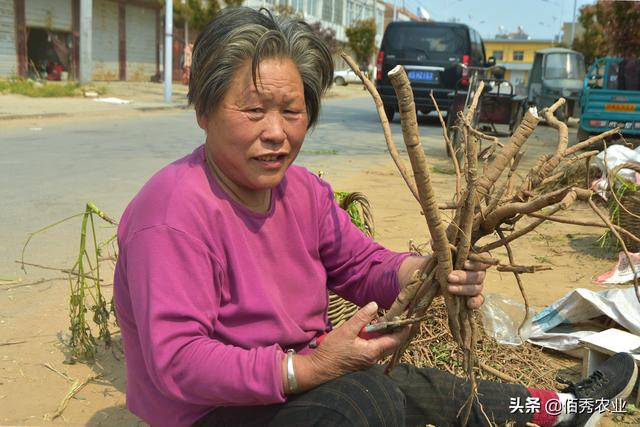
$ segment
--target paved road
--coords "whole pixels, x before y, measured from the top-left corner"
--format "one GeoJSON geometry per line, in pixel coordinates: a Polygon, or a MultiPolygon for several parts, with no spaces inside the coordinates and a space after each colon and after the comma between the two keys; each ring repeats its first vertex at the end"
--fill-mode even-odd
{"type": "MultiPolygon", "coordinates": [[[[131,198],[152,173],[169,162],[190,152],[203,141],[203,133],[196,125],[192,112],[141,115],[127,119],[104,119],[84,123],[49,125],[45,127],[3,130],[0,134],[0,204],[0,279],[11,279],[21,275],[14,261],[19,258],[22,246],[29,233],[57,220],[81,211],[86,201],[91,200],[104,210],[117,218],[131,198]]],[[[354,156],[388,157],[373,103],[367,96],[360,98],[329,100],[325,103],[318,126],[309,135],[297,163],[314,170],[336,162],[347,162],[354,156]]],[[[79,219],[35,239],[28,252],[28,259],[47,265],[68,266],[79,239],[79,219]]],[[[446,158],[437,117],[419,117],[420,129],[428,155],[441,160],[446,158]]],[[[541,127],[531,145],[540,148],[555,138],[549,128],[541,127]]],[[[397,117],[393,124],[396,141],[401,144],[401,133],[397,117]]],[[[101,224],[99,232],[105,237],[114,231],[101,224]]],[[[30,277],[41,277],[40,271],[30,269],[30,277]]]]}

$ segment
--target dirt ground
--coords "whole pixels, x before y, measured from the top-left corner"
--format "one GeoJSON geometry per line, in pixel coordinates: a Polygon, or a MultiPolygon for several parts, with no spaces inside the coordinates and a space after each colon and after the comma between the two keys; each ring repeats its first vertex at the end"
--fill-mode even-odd
{"type": "MultiPolygon", "coordinates": [[[[125,409],[125,368],[117,334],[114,348],[101,350],[94,364],[64,364],[65,350],[60,341],[69,327],[68,310],[69,286],[66,280],[47,280],[40,283],[26,282],[36,277],[46,279],[59,278],[61,274],[44,275],[39,272],[19,283],[3,285],[0,289],[0,326],[4,338],[0,344],[0,425],[56,425],[135,426],[143,423],[125,409]],[[82,381],[96,375],[100,376],[87,384],[69,402],[62,415],[52,421],[47,416],[54,413],[77,380],[82,381]]],[[[518,264],[548,264],[552,269],[523,277],[531,305],[541,308],[553,302],[571,290],[580,287],[601,291],[605,287],[592,283],[595,277],[611,268],[616,255],[600,250],[598,242],[601,231],[560,224],[546,224],[513,245],[518,264]]],[[[417,245],[428,241],[425,222],[389,157],[376,156],[355,158],[337,155],[333,159],[319,161],[312,169],[323,170],[326,178],[336,190],[364,192],[370,198],[376,223],[376,240],[393,250],[407,250],[410,237],[417,245]]],[[[485,285],[486,293],[496,293],[519,302],[521,298],[512,275],[490,271],[485,285]]],[[[436,190],[442,201],[447,200],[452,190],[454,177],[445,171],[450,167],[443,162],[432,165],[436,190]]],[[[569,217],[585,219],[595,218],[586,206],[578,204],[562,215],[569,217]]],[[[504,259],[506,254],[499,250],[493,254],[504,259]]],[[[579,370],[580,360],[570,364],[579,370]]],[[[104,287],[110,293],[111,285],[104,287]]]]}

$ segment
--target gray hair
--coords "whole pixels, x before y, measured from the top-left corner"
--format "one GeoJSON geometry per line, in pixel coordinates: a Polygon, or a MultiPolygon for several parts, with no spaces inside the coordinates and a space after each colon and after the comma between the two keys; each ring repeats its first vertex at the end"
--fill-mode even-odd
{"type": "Polygon", "coordinates": [[[246,7],[224,9],[207,25],[194,44],[188,96],[189,103],[194,105],[196,112],[200,115],[206,114],[214,110],[224,98],[236,71],[246,60],[251,59],[253,81],[257,88],[256,77],[258,66],[263,60],[271,58],[290,58],[295,64],[302,78],[309,128],[317,122],[322,96],[332,83],[334,65],[330,51],[321,39],[315,35],[308,24],[301,20],[284,16],[274,17],[266,10],[257,11],[246,7]]]}

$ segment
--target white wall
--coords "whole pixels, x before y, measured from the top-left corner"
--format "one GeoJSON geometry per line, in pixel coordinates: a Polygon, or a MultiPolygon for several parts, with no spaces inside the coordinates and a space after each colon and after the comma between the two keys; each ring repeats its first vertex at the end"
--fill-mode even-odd
{"type": "Polygon", "coordinates": [[[156,73],[156,14],[155,10],[132,5],[127,5],[125,14],[126,28],[126,80],[147,81],[156,73]]]}
{"type": "Polygon", "coordinates": [[[17,75],[17,54],[16,50],[14,0],[0,0],[0,76],[8,76],[17,75]]]}
{"type": "Polygon", "coordinates": [[[72,31],[72,7],[71,0],[25,0],[26,27],[37,27],[55,30],[72,31]]]}
{"type": "Polygon", "coordinates": [[[92,19],[92,58],[93,62],[92,69],[92,80],[119,80],[119,75],[118,34],[118,3],[104,0],[93,0],[92,19]]]}

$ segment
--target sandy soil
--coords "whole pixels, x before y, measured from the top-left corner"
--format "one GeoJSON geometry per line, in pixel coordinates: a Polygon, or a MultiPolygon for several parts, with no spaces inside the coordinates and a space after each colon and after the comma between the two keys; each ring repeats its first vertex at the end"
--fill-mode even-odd
{"type": "MultiPolygon", "coordinates": [[[[94,364],[64,365],[65,351],[59,337],[68,330],[68,283],[59,279],[36,284],[22,283],[2,286],[0,294],[0,322],[3,338],[0,344],[0,425],[84,425],[133,426],[141,423],[124,408],[125,372],[122,353],[118,346],[100,352],[94,364]],[[44,419],[45,415],[54,413],[76,379],[82,381],[92,375],[100,375],[99,379],[89,383],[71,400],[61,416],[51,422],[44,419]],[[57,373],[44,365],[56,368],[57,373]]],[[[514,245],[518,264],[547,264],[554,269],[526,276],[524,281],[531,303],[539,308],[551,303],[577,286],[600,291],[603,287],[592,283],[594,277],[612,267],[612,257],[599,249],[597,240],[601,231],[566,225],[547,224],[514,245]]],[[[419,245],[428,241],[426,226],[415,202],[396,171],[390,157],[372,156],[365,158],[348,158],[337,155],[320,158],[310,169],[324,171],[326,179],[338,190],[363,192],[370,198],[376,222],[376,239],[387,247],[397,250],[407,250],[410,237],[419,245]]],[[[486,282],[486,293],[498,293],[519,302],[521,298],[511,275],[491,271],[486,282]]],[[[433,178],[442,202],[451,194],[454,176],[446,173],[435,173],[433,178]]],[[[562,215],[585,219],[593,217],[586,207],[579,205],[562,215]]],[[[434,169],[445,170],[449,166],[436,163],[434,169]]],[[[506,259],[506,254],[498,250],[493,254],[506,259]]]]}

